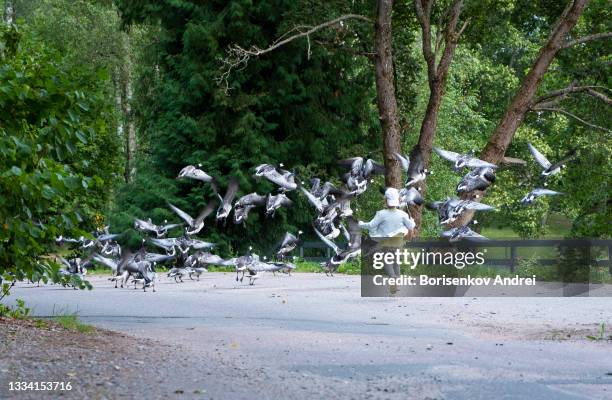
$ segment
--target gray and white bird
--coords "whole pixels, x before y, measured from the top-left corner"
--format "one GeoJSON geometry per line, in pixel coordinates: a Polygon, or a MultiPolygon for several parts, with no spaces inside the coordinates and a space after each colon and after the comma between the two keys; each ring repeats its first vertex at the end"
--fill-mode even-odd
{"type": "Polygon", "coordinates": [[[154,224],[150,218],[146,220],[135,218],[134,223],[134,228],[139,231],[144,232],[151,232],[155,234],[157,238],[162,238],[167,234],[169,230],[182,226],[182,224],[168,224],[166,219],[164,221],[164,225],[158,225],[154,224]]]}
{"type": "MultiPolygon", "coordinates": [[[[274,183],[279,186],[279,190],[282,192],[291,191],[297,189],[297,185],[295,181],[295,174],[291,172],[282,169],[278,170],[273,165],[267,164],[261,164],[255,168],[255,178],[263,177],[274,183]]],[[[279,165],[282,167],[282,164],[279,165]]]]}
{"type": "Polygon", "coordinates": [[[177,179],[184,178],[188,178],[198,180],[205,182],[212,182],[213,178],[202,170],[198,168],[202,166],[201,164],[198,164],[198,167],[193,165],[189,165],[183,168],[178,174],[177,179]]]}
{"type": "Polygon", "coordinates": [[[403,188],[399,191],[400,199],[400,208],[404,208],[408,206],[415,206],[415,205],[419,206],[423,204],[424,200],[422,196],[420,191],[414,187],[408,188],[403,188]]]}
{"type": "Polygon", "coordinates": [[[320,199],[324,199],[330,194],[339,194],[342,192],[334,186],[331,182],[327,181],[321,185],[321,182],[319,178],[314,178],[310,180],[311,186],[309,192],[314,196],[320,199]]]}
{"type": "Polygon", "coordinates": [[[439,220],[441,224],[448,224],[453,222],[459,218],[463,212],[467,210],[486,211],[490,211],[495,209],[494,207],[474,201],[447,198],[447,201],[438,201],[427,204],[427,208],[438,211],[439,220]]]}
{"type": "Polygon", "coordinates": [[[238,199],[234,205],[234,209],[233,220],[234,224],[245,223],[248,217],[250,211],[254,208],[258,206],[265,206],[267,202],[267,196],[260,195],[255,192],[253,192],[242,197],[238,199]]]}
{"type": "Polygon", "coordinates": [[[453,168],[456,172],[460,171],[464,168],[480,168],[482,167],[497,168],[497,166],[488,162],[479,159],[474,156],[473,151],[463,154],[453,152],[434,147],[434,151],[443,158],[455,164],[453,168]]]}
{"type": "Polygon", "coordinates": [[[398,153],[394,154],[396,158],[400,163],[401,168],[408,174],[406,179],[405,186],[407,188],[413,187],[420,182],[425,181],[427,175],[431,174],[431,172],[424,168],[423,160],[420,151],[416,151],[413,155],[411,159],[408,155],[402,155],[398,153]]]}
{"type": "Polygon", "coordinates": [[[280,261],[284,261],[285,257],[290,253],[296,248],[300,241],[299,237],[303,233],[300,229],[297,234],[297,237],[289,232],[286,232],[282,240],[277,248],[276,255],[280,261]]]}
{"type": "Polygon", "coordinates": [[[547,189],[540,188],[536,188],[523,197],[520,202],[524,205],[529,205],[533,204],[536,199],[543,196],[549,196],[560,195],[563,193],[554,191],[547,189]]]}
{"type": "Polygon", "coordinates": [[[188,214],[182,210],[168,202],[169,207],[182,219],[184,220],[187,225],[185,231],[187,235],[191,235],[199,233],[203,229],[204,225],[205,218],[211,214],[214,209],[216,205],[216,201],[211,201],[205,206],[197,217],[193,218],[188,214]]]}
{"type": "Polygon", "coordinates": [[[295,269],[295,265],[291,263],[279,262],[269,262],[265,261],[265,256],[263,261],[256,257],[252,262],[245,266],[243,276],[244,278],[245,273],[248,273],[249,285],[253,285],[255,281],[261,277],[263,273],[270,272],[274,273],[279,272],[286,270],[292,271],[291,270],[295,269]]]}
{"type": "Polygon", "coordinates": [[[277,210],[282,207],[292,207],[293,203],[284,193],[280,193],[276,195],[268,194],[266,205],[266,216],[274,217],[277,210]]]}
{"type": "Polygon", "coordinates": [[[315,232],[323,242],[327,245],[334,251],[335,255],[325,262],[320,263],[321,268],[325,271],[326,275],[331,275],[338,270],[339,266],[345,263],[351,258],[358,257],[361,253],[361,232],[357,221],[352,217],[347,218],[350,238],[348,245],[345,249],[342,249],[316,229],[315,232]]]}
{"type": "Polygon", "coordinates": [[[349,172],[343,175],[343,179],[349,191],[356,195],[362,194],[367,189],[367,185],[372,176],[378,174],[384,174],[385,170],[384,166],[371,159],[362,157],[354,157],[338,161],[339,165],[349,168],[349,172]]]}
{"type": "Polygon", "coordinates": [[[211,185],[213,190],[220,200],[220,204],[216,214],[216,218],[217,222],[221,221],[225,221],[231,212],[232,208],[232,204],[233,200],[236,195],[238,188],[238,183],[235,178],[231,178],[228,184],[228,186],[225,194],[223,198],[219,192],[217,184],[215,180],[211,180],[211,185]]]}
{"type": "Polygon", "coordinates": [[[472,170],[465,175],[457,186],[456,190],[458,194],[470,192],[476,190],[481,190],[481,191],[486,189],[495,182],[495,169],[488,167],[480,167],[472,170]]]}
{"type": "Polygon", "coordinates": [[[210,265],[216,265],[225,266],[230,265],[227,260],[225,260],[218,256],[208,252],[201,251],[196,253],[189,256],[185,261],[184,266],[191,269],[187,272],[191,280],[195,275],[198,281],[201,274],[208,271],[207,266],[210,265]]]}
{"type": "Polygon", "coordinates": [[[154,238],[150,239],[150,242],[159,247],[164,249],[169,252],[171,252],[178,247],[180,254],[187,254],[190,249],[200,250],[213,248],[216,245],[213,243],[207,242],[196,239],[192,239],[186,236],[171,238],[164,238],[160,239],[154,238]]]}
{"type": "Polygon", "coordinates": [[[300,185],[300,189],[304,194],[309,202],[314,206],[318,213],[322,213],[325,208],[329,205],[329,198],[334,198],[337,196],[345,196],[346,194],[342,191],[338,189],[330,182],[325,182],[322,186],[319,178],[313,178],[311,181],[311,186],[310,190],[300,185]]]}
{"type": "Polygon", "coordinates": [[[453,243],[461,240],[462,239],[475,239],[486,240],[487,238],[477,233],[470,228],[466,225],[459,227],[455,227],[443,232],[442,232],[441,236],[449,239],[449,242],[453,243]]]}
{"type": "Polygon", "coordinates": [[[560,172],[562,168],[565,168],[567,162],[575,157],[575,150],[573,150],[569,153],[560,161],[554,164],[553,164],[541,153],[530,143],[528,143],[529,149],[535,159],[541,167],[542,171],[541,175],[545,178],[556,174],[560,172]]]}

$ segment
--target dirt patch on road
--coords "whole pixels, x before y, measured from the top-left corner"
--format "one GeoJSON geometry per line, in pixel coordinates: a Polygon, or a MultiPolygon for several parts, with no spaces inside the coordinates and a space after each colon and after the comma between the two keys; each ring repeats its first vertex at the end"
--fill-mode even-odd
{"type": "Polygon", "coordinates": [[[115,332],[94,328],[85,333],[66,329],[53,321],[28,319],[20,320],[0,318],[0,398],[21,399],[58,397],[65,398],[113,399],[118,398],[158,398],[165,395],[188,394],[201,398],[205,396],[205,390],[193,387],[187,391],[181,381],[174,378],[171,372],[186,366],[176,362],[176,349],[151,340],[138,339],[115,332]],[[64,386],[70,381],[71,390],[20,391],[10,390],[10,382],[64,382],[64,386]],[[149,392],[155,386],[155,393],[149,392]]]}

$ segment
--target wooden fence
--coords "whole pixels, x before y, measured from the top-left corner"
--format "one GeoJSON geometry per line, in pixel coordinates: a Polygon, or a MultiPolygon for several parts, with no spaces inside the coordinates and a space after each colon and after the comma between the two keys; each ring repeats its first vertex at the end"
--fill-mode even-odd
{"type": "MultiPolygon", "coordinates": [[[[556,265],[559,261],[559,256],[565,248],[572,248],[584,250],[589,260],[591,265],[608,267],[612,276],[612,240],[598,239],[554,239],[530,240],[510,239],[508,240],[495,240],[463,241],[452,244],[445,240],[412,241],[405,244],[405,248],[429,251],[436,249],[440,251],[453,248],[465,251],[469,250],[473,251],[479,248],[486,248],[490,250],[485,258],[485,265],[507,267],[513,272],[521,260],[532,259],[540,265],[556,265]],[[557,254],[557,258],[551,257],[557,254]]],[[[332,255],[330,249],[323,242],[303,242],[299,248],[299,257],[307,261],[318,262],[328,259],[332,255]]]]}

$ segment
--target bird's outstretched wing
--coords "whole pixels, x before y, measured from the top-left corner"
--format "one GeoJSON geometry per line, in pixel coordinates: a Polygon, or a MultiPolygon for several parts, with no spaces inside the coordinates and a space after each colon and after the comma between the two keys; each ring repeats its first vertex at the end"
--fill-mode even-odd
{"type": "Polygon", "coordinates": [[[249,205],[261,206],[266,204],[267,198],[268,197],[260,195],[255,192],[253,192],[242,197],[237,200],[236,205],[237,206],[243,207],[249,205]]]}
{"type": "Polygon", "coordinates": [[[188,165],[182,169],[176,179],[185,178],[189,178],[198,180],[206,182],[211,182],[213,178],[200,169],[192,165],[188,165]]]}
{"type": "Polygon", "coordinates": [[[106,241],[113,240],[121,236],[121,234],[103,234],[97,237],[98,242],[99,241],[102,242],[106,241]]]}
{"type": "Polygon", "coordinates": [[[460,157],[461,155],[457,153],[451,151],[447,151],[436,147],[434,147],[434,151],[440,156],[445,159],[452,162],[456,162],[460,157]]]}
{"type": "Polygon", "coordinates": [[[286,207],[290,207],[293,205],[293,201],[288,198],[287,196],[283,195],[278,195],[283,197],[281,197],[280,205],[286,207]]]}
{"type": "Polygon", "coordinates": [[[168,203],[169,207],[182,219],[190,226],[193,226],[194,222],[193,218],[188,214],[182,210],[175,206],[170,203],[168,203]]]}
{"type": "Polygon", "coordinates": [[[319,199],[306,189],[304,187],[300,187],[301,191],[303,192],[307,199],[315,208],[319,213],[323,213],[324,207],[322,203],[319,199]]]}
{"type": "Polygon", "coordinates": [[[476,202],[469,200],[465,200],[462,202],[462,206],[466,209],[470,209],[480,211],[494,210],[495,208],[491,206],[482,203],[476,202]]]}
{"type": "Polygon", "coordinates": [[[134,225],[135,229],[143,231],[144,230],[149,231],[153,231],[157,228],[153,224],[147,221],[136,218],[134,221],[134,225]]]}
{"type": "Polygon", "coordinates": [[[400,162],[401,167],[404,171],[408,171],[409,169],[410,164],[410,160],[409,156],[402,156],[402,155],[398,153],[394,153],[395,158],[400,162]]]}
{"type": "Polygon", "coordinates": [[[289,244],[290,244],[294,243],[298,241],[297,237],[289,232],[286,232],[281,242],[279,247],[283,247],[289,244]]]}
{"type": "Polygon", "coordinates": [[[548,195],[559,195],[563,193],[547,189],[539,188],[532,190],[532,193],[537,196],[548,195]]]}
{"type": "Polygon", "coordinates": [[[110,268],[114,271],[116,271],[118,267],[118,263],[114,260],[100,255],[94,255],[93,260],[98,262],[110,268]]]}
{"type": "Polygon", "coordinates": [[[315,233],[319,236],[319,238],[337,254],[341,251],[340,250],[338,246],[332,241],[324,236],[318,229],[314,228],[315,233]]]}
{"type": "Polygon", "coordinates": [[[353,175],[359,175],[363,166],[364,160],[362,157],[352,157],[354,158],[350,158],[338,161],[338,164],[342,166],[350,168],[352,176],[353,175]]]}
{"type": "Polygon", "coordinates": [[[361,230],[358,222],[355,218],[351,217],[347,217],[349,236],[350,236],[349,247],[350,250],[356,250],[361,248],[361,230]]]}
{"type": "Polygon", "coordinates": [[[222,204],[223,202],[223,198],[219,192],[217,183],[215,179],[213,179],[210,183],[212,189],[215,194],[219,199],[221,202],[222,204]]]}
{"type": "Polygon", "coordinates": [[[229,182],[227,190],[223,200],[224,205],[227,204],[231,204],[237,192],[238,188],[238,182],[236,178],[232,177],[229,182]]]}
{"type": "Polygon", "coordinates": [[[214,243],[207,242],[195,239],[191,239],[186,243],[192,248],[197,250],[202,249],[206,249],[211,248],[215,246],[214,243]]]}
{"type": "Polygon", "coordinates": [[[368,177],[375,174],[384,174],[385,170],[384,166],[371,159],[368,159],[365,163],[363,176],[368,177]]]}
{"type": "Polygon", "coordinates": [[[194,222],[196,225],[200,223],[216,209],[217,203],[217,202],[213,200],[208,203],[202,210],[194,222]]]}
{"type": "Polygon", "coordinates": [[[533,156],[543,169],[547,169],[552,166],[551,165],[550,161],[542,154],[530,143],[528,143],[529,150],[530,150],[533,156]]]}
{"type": "Polygon", "coordinates": [[[163,239],[153,238],[149,241],[155,245],[164,249],[169,249],[179,244],[178,243],[177,238],[167,238],[163,239]]]}
{"type": "Polygon", "coordinates": [[[481,168],[485,167],[490,168],[496,168],[498,167],[494,164],[481,160],[477,158],[470,158],[466,163],[466,165],[470,168],[481,168]]]}

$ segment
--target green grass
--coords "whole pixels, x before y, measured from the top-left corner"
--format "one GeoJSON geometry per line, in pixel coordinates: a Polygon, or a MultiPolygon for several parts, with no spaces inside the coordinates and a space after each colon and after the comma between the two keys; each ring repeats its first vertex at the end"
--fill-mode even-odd
{"type": "MultiPolygon", "coordinates": [[[[571,231],[571,221],[563,215],[558,213],[550,213],[547,217],[545,227],[545,234],[541,235],[538,239],[553,239],[566,237],[571,231]]],[[[490,239],[514,239],[519,238],[519,234],[509,227],[483,227],[481,233],[490,239]]]]}
{"type": "Polygon", "coordinates": [[[81,333],[89,333],[93,331],[93,326],[82,323],[78,318],[77,314],[76,313],[72,314],[67,314],[55,316],[53,319],[58,323],[64,328],[68,330],[72,330],[77,331],[81,333]]]}

